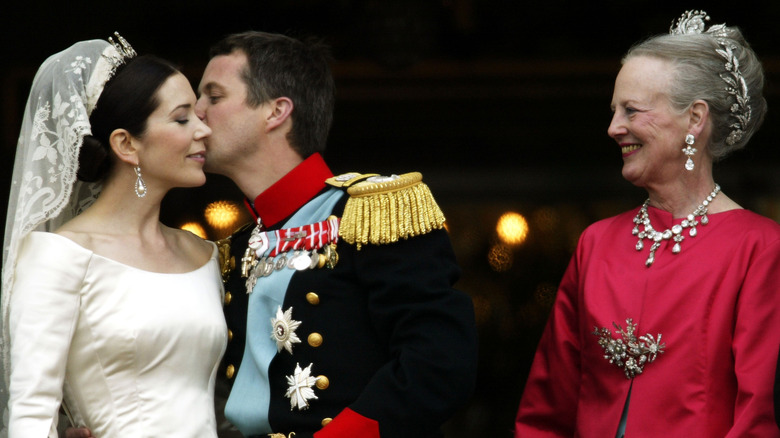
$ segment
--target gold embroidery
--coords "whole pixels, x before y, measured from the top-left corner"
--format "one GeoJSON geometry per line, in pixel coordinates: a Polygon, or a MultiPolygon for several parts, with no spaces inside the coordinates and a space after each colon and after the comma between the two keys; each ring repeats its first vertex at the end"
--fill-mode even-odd
{"type": "Polygon", "coordinates": [[[231,242],[231,237],[226,237],[215,242],[218,248],[219,264],[221,274],[223,282],[227,282],[230,274],[235,267],[235,258],[230,254],[231,242]]]}

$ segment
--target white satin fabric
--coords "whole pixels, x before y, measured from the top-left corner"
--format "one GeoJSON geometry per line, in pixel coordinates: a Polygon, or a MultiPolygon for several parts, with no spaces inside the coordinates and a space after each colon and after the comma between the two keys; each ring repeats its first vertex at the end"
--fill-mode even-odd
{"type": "Polygon", "coordinates": [[[217,437],[213,397],[216,371],[227,343],[227,331],[222,312],[222,285],[219,273],[216,248],[207,264],[189,273],[155,273],[134,268],[95,254],[63,236],[45,232],[32,232],[21,245],[10,307],[11,363],[9,438],[56,437],[57,415],[63,393],[75,423],[89,427],[97,438],[134,437],[217,437]]]}

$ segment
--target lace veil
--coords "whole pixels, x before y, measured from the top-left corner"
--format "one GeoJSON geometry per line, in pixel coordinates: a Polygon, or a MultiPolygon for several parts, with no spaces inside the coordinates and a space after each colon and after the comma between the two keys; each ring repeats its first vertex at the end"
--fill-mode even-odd
{"type": "Polygon", "coordinates": [[[99,184],[76,181],[79,151],[84,136],[91,134],[89,116],[106,82],[113,74],[122,57],[111,43],[103,40],[91,40],[77,43],[65,50],[49,57],[40,67],[34,79],[24,115],[17,147],[9,199],[3,249],[2,281],[0,322],[2,326],[2,352],[0,391],[0,408],[2,412],[2,423],[0,427],[0,438],[7,438],[10,359],[8,316],[18,250],[23,239],[32,231],[52,231],[90,205],[96,198],[100,190],[99,184]]]}

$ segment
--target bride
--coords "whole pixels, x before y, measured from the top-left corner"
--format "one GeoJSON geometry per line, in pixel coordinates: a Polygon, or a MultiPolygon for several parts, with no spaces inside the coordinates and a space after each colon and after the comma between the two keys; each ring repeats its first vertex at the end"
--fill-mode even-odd
{"type": "Polygon", "coordinates": [[[205,181],[203,170],[206,154],[203,141],[212,131],[194,115],[195,96],[187,79],[168,63],[152,56],[140,56],[117,34],[118,41],[82,41],[45,60],[34,79],[18,143],[3,252],[2,329],[3,382],[0,386],[4,421],[0,435],[16,438],[56,437],[58,413],[62,404],[74,425],[88,428],[96,437],[216,436],[213,393],[217,367],[228,338],[221,307],[222,291],[216,246],[184,231],[170,228],[159,222],[160,204],[169,188],[201,186],[205,181]]]}

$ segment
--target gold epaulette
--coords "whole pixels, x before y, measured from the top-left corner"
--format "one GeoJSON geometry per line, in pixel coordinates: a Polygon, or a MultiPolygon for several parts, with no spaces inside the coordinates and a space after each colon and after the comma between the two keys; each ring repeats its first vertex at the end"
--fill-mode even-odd
{"type": "Polygon", "coordinates": [[[417,172],[387,177],[370,174],[360,174],[352,173],[334,177],[326,181],[329,185],[345,188],[350,196],[346,204],[339,228],[339,236],[347,242],[355,245],[359,250],[363,244],[386,244],[431,232],[444,226],[445,218],[427,185],[422,182],[422,174],[417,172]]]}
{"type": "Polygon", "coordinates": [[[254,223],[248,222],[237,229],[229,236],[214,242],[218,248],[219,264],[221,274],[223,282],[227,281],[231,272],[232,272],[235,267],[235,257],[231,255],[231,250],[232,236],[237,233],[241,232],[247,228],[252,226],[254,223]]]}

